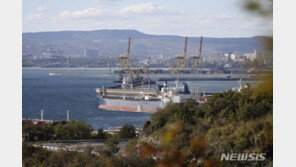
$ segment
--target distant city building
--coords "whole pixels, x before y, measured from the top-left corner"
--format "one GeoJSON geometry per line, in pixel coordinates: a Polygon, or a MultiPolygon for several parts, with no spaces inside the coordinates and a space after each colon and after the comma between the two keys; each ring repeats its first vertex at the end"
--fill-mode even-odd
{"type": "Polygon", "coordinates": [[[42,53],[42,58],[47,58],[45,59],[50,58],[51,58],[51,55],[48,53],[42,53]]]}
{"type": "Polygon", "coordinates": [[[231,60],[235,61],[233,60],[237,58],[237,56],[235,53],[231,53],[230,56],[231,60]]]}
{"type": "Polygon", "coordinates": [[[256,60],[257,52],[255,48],[254,53],[250,53],[244,54],[246,58],[247,59],[253,61],[255,58],[256,60]]]}
{"type": "Polygon", "coordinates": [[[233,61],[234,62],[240,63],[244,63],[246,59],[245,56],[238,56],[234,58],[233,61]]]}
{"type": "Polygon", "coordinates": [[[161,60],[163,60],[163,54],[161,54],[160,57],[161,60]]]}
{"type": "Polygon", "coordinates": [[[226,53],[228,54],[224,54],[226,64],[227,63],[230,61],[231,53],[226,53]]]}
{"type": "Polygon", "coordinates": [[[87,57],[99,57],[99,51],[97,50],[84,50],[84,56],[87,57]]]}

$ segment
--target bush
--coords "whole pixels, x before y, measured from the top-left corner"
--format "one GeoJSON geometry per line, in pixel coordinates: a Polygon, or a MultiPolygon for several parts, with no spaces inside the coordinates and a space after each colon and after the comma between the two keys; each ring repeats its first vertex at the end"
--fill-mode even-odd
{"type": "Polygon", "coordinates": [[[100,128],[99,130],[98,128],[97,134],[92,134],[91,138],[94,139],[107,139],[109,134],[108,132],[104,132],[102,128],[100,128]]]}
{"type": "Polygon", "coordinates": [[[105,145],[106,145],[108,149],[106,150],[104,151],[106,151],[106,155],[110,156],[113,155],[119,151],[119,149],[118,144],[119,144],[118,140],[114,137],[113,136],[109,138],[108,138],[106,142],[105,141],[105,145]]]}
{"type": "Polygon", "coordinates": [[[135,127],[129,124],[125,124],[124,126],[120,128],[120,130],[118,134],[118,137],[121,139],[132,139],[136,137],[135,129],[136,131],[135,127]]]}
{"type": "Polygon", "coordinates": [[[28,140],[31,141],[40,141],[40,140],[44,141],[49,140],[53,140],[54,138],[54,129],[52,125],[40,125],[30,124],[26,124],[24,125],[23,126],[22,133],[24,134],[28,134],[28,140]]]}
{"type": "Polygon", "coordinates": [[[92,128],[90,124],[87,124],[83,121],[71,121],[64,125],[60,124],[59,124],[55,126],[54,131],[55,129],[56,139],[63,140],[73,140],[86,139],[90,139],[91,135],[92,128]]]}

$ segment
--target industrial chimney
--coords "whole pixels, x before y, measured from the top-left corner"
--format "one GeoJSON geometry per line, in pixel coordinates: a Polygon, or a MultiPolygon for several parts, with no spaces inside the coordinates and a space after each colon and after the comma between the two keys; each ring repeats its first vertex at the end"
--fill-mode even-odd
{"type": "Polygon", "coordinates": [[[69,110],[66,111],[67,115],[67,122],[69,122],[70,121],[69,116],[69,110]]]}
{"type": "Polygon", "coordinates": [[[44,110],[41,110],[41,121],[45,120],[44,119],[44,115],[43,117],[44,110]]]}

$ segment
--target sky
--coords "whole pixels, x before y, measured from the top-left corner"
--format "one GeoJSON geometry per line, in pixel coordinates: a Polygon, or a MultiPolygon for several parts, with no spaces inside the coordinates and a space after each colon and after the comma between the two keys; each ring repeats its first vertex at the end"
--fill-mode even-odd
{"type": "Polygon", "coordinates": [[[134,29],[148,34],[163,35],[199,36],[212,37],[249,37],[263,35],[269,35],[272,31],[272,22],[258,16],[251,14],[243,9],[242,4],[242,0],[23,0],[22,31],[27,32],[56,31],[74,30],[81,31],[108,29],[134,29]]]}

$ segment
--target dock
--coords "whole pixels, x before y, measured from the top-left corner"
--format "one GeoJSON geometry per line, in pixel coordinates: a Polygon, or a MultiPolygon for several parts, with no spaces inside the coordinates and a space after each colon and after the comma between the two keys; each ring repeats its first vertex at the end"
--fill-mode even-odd
{"type": "Polygon", "coordinates": [[[243,81],[253,81],[260,80],[260,78],[255,77],[247,78],[231,77],[161,77],[163,78],[159,78],[158,81],[173,81],[177,80],[182,81],[239,81],[241,79],[243,81]]]}

